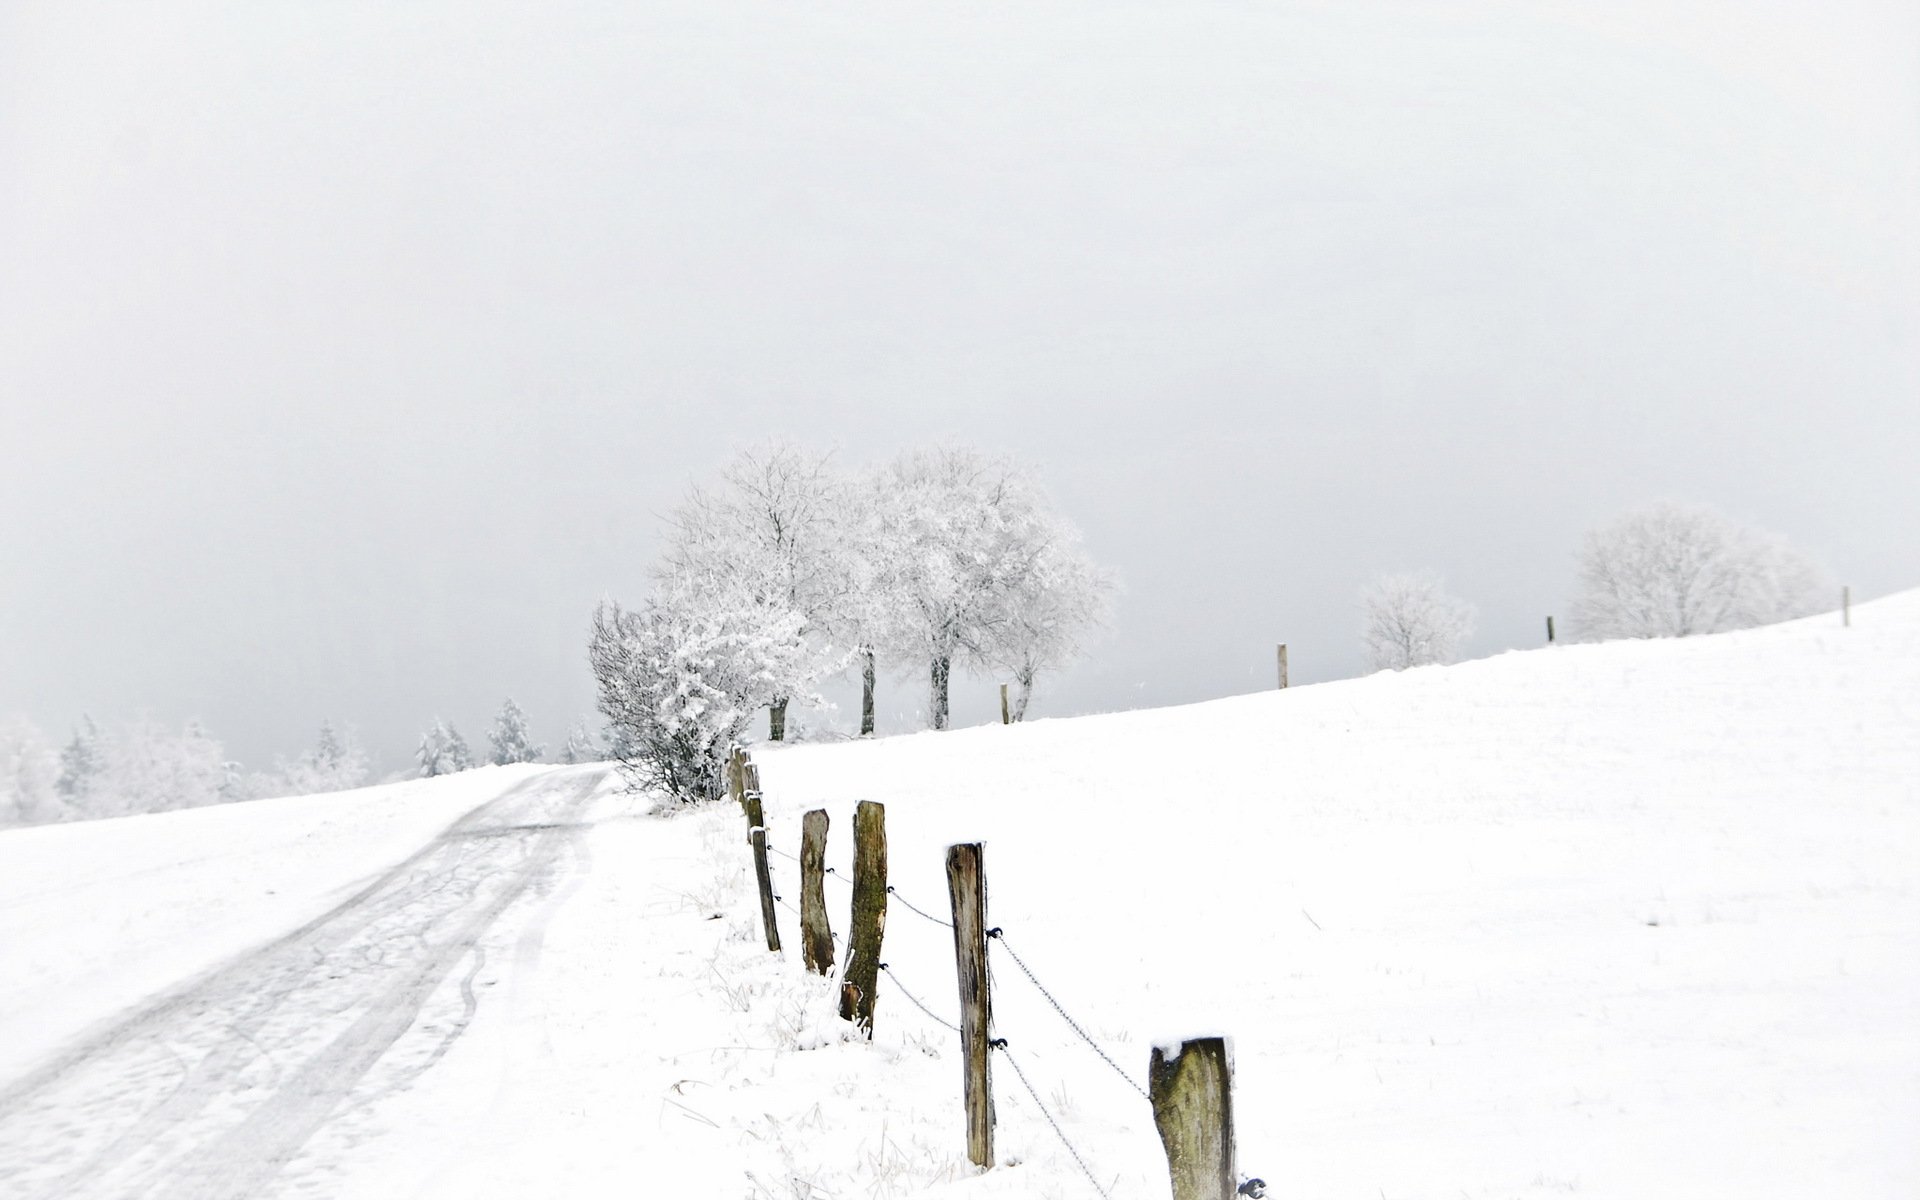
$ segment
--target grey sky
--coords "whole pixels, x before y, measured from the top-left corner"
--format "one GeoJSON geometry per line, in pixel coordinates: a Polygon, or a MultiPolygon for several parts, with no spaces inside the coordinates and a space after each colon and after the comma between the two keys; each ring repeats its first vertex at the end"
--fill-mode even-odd
{"type": "MultiPolygon", "coordinates": [[[[1430,567],[1481,609],[1475,654],[1538,643],[1542,616],[1565,605],[1581,530],[1656,496],[1690,497],[1791,537],[1864,596],[1920,583],[1920,17],[1910,4],[648,5],[604,2],[154,6],[17,0],[0,8],[0,704],[61,735],[80,712],[200,718],[250,765],[302,748],[323,715],[354,723],[390,767],[437,713],[477,737],[502,696],[516,695],[549,741],[592,702],[581,646],[595,599],[640,597],[663,510],[741,444],[775,432],[839,446],[851,464],[947,435],[1030,462],[1126,585],[1113,638],[1073,674],[1041,687],[1035,715],[1179,702],[1268,686],[1273,641],[1289,641],[1297,682],[1360,670],[1354,594],[1377,571],[1430,567]]],[[[918,674],[883,691],[896,724],[923,702],[918,674]]],[[[986,717],[985,681],[957,689],[957,720],[986,717]]]]}

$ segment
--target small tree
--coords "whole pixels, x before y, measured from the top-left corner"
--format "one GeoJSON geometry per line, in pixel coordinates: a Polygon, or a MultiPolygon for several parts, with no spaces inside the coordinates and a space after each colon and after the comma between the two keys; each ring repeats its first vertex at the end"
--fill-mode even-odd
{"type": "Polygon", "coordinates": [[[1472,606],[1447,594],[1438,578],[1420,574],[1393,574],[1376,579],[1361,592],[1362,632],[1371,668],[1400,670],[1408,667],[1455,661],[1460,645],[1471,632],[1474,616],[1472,606]]]}
{"type": "Polygon", "coordinates": [[[433,726],[422,737],[417,753],[421,777],[435,777],[467,770],[473,766],[472,755],[464,739],[453,726],[436,718],[433,726]]]}
{"type": "Polygon", "coordinates": [[[339,730],[328,720],[322,720],[314,747],[291,761],[280,759],[271,775],[251,777],[244,790],[255,797],[318,794],[354,789],[365,783],[370,771],[366,756],[350,731],[339,730]]]}
{"type": "Polygon", "coordinates": [[[76,808],[85,808],[87,795],[106,766],[102,732],[92,717],[84,714],[72,738],[60,752],[57,789],[69,805],[76,808]]]}
{"type": "Polygon", "coordinates": [[[509,698],[504,703],[489,734],[490,761],[495,765],[538,762],[546,747],[533,743],[528,732],[525,714],[515,701],[509,698]]]}
{"type": "Polygon", "coordinates": [[[1571,612],[1573,633],[1579,640],[1690,636],[1768,624],[1821,611],[1827,591],[1822,573],[1779,537],[1738,526],[1709,509],[1664,502],[1641,509],[1587,535],[1579,564],[1579,592],[1571,612]]]}

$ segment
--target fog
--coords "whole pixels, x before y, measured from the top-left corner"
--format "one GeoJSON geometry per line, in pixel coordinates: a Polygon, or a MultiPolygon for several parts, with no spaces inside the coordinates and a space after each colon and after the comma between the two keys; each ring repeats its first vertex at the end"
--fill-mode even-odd
{"type": "MultiPolygon", "coordinates": [[[[593,705],[583,639],[596,600],[642,596],[666,509],[743,445],[776,434],[835,447],[850,467],[946,436],[1027,462],[1124,583],[1113,630],[1082,666],[1040,685],[1034,717],[1176,703],[1272,686],[1274,642],[1289,643],[1295,684],[1361,672],[1356,592],[1382,570],[1432,569],[1480,610],[1473,654],[1540,644],[1544,617],[1567,603],[1581,532],[1647,500],[1678,496],[1789,536],[1862,597],[1920,584],[1920,16],[1910,4],[1391,4],[923,6],[499,3],[149,6],[29,1],[0,8],[0,702],[61,736],[81,713],[200,719],[249,764],[303,748],[323,716],[352,724],[389,769],[438,715],[478,740],[502,697],[517,697],[550,743],[593,705]]],[[[910,728],[925,698],[918,672],[882,686],[886,727],[910,728]]],[[[956,720],[988,719],[993,680],[956,684],[956,720]]]]}

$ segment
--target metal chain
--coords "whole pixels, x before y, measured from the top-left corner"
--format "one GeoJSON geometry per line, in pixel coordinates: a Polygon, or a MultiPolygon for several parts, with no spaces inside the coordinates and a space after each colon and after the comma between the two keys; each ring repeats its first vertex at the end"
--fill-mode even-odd
{"type": "Polygon", "coordinates": [[[988,930],[988,937],[998,941],[1022,972],[1075,1033],[1117,1074],[1126,1081],[1131,1088],[1151,1104],[1151,1096],[1125,1070],[1118,1065],[1064,1008],[1048,989],[1041,983],[1007,941],[999,927],[988,930]]]}
{"type": "Polygon", "coordinates": [[[952,923],[934,916],[919,908],[910,902],[890,884],[886,889],[887,894],[895,898],[910,911],[937,925],[950,929],[954,928],[952,923]]]}
{"type": "Polygon", "coordinates": [[[905,997],[917,1008],[929,1017],[952,1032],[961,1033],[960,1028],[932,1011],[911,992],[899,979],[896,973],[891,970],[889,964],[883,962],[878,964],[878,969],[886,972],[905,997]]]}
{"type": "Polygon", "coordinates": [[[1005,1038],[990,1041],[991,1048],[999,1050],[1018,1077],[1040,1111],[1096,1191],[1105,1200],[1109,1200],[1109,1194],[1094,1175],[1084,1159],[1040,1097],[1014,1056],[1010,1052],[1005,1038]]]}

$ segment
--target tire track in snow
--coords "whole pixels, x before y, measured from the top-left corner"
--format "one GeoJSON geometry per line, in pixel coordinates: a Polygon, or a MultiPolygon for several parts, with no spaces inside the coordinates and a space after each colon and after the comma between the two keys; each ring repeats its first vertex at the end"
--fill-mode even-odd
{"type": "MultiPolygon", "coordinates": [[[[289,1162],[420,1016],[423,1004],[509,907],[546,874],[577,831],[578,816],[605,776],[605,769],[537,775],[478,807],[425,847],[319,918],[128,1015],[0,1092],[0,1197],[83,1196],[238,1197],[257,1193],[289,1162]]],[[[472,1016],[468,1011],[453,1021],[452,1040],[472,1016]]]]}

